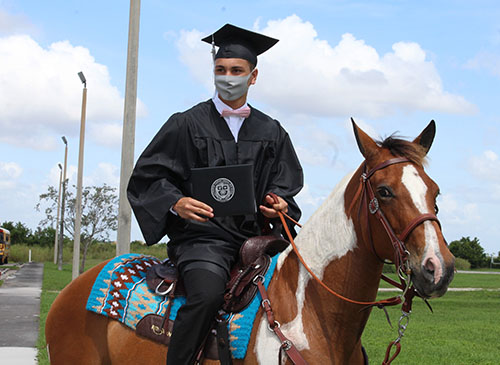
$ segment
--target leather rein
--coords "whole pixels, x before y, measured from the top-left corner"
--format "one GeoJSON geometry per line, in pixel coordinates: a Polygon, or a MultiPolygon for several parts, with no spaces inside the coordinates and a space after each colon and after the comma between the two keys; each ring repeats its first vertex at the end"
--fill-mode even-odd
{"type": "MultiPolygon", "coordinates": [[[[394,306],[402,303],[402,315],[399,321],[398,338],[389,344],[383,364],[390,364],[398,355],[401,350],[400,342],[407,327],[412,305],[412,301],[415,296],[420,296],[415,288],[411,284],[411,272],[408,261],[409,253],[404,242],[417,226],[426,221],[436,221],[441,229],[438,218],[433,214],[423,214],[413,219],[398,237],[381,209],[369,179],[378,171],[395,164],[412,162],[406,157],[397,157],[383,162],[368,171],[366,161],[360,179],[360,184],[356,193],[353,198],[348,211],[349,214],[355,204],[361,196],[358,214],[359,218],[363,205],[364,207],[366,226],[364,227],[369,236],[368,240],[375,255],[379,260],[383,261],[376,252],[372,238],[369,220],[369,214],[374,215],[382,225],[390,240],[394,250],[394,261],[401,284],[394,281],[382,274],[382,279],[403,291],[401,295],[378,301],[359,301],[348,298],[336,292],[326,285],[312,270],[307,264],[299,252],[286,222],[285,217],[301,228],[301,225],[283,212],[277,211],[279,217],[295,253],[302,264],[316,282],[333,295],[347,302],[368,307],[375,306],[385,310],[385,306],[394,306]],[[391,356],[391,348],[396,345],[395,353],[391,356]]],[[[275,194],[270,194],[276,202],[277,198],[275,194]]],[[[269,325],[271,330],[273,325],[269,325]]],[[[386,311],[387,320],[389,319],[386,311]]]]}

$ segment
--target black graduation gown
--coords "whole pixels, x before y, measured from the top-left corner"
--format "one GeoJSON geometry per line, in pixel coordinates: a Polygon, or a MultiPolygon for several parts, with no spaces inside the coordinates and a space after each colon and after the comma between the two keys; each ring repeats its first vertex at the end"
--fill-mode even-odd
{"type": "Polygon", "coordinates": [[[264,219],[259,210],[256,215],[228,217],[215,217],[204,223],[181,219],[169,210],[180,198],[191,195],[191,188],[189,182],[191,168],[253,163],[254,167],[254,183],[257,206],[262,203],[266,194],[272,192],[285,199],[289,206],[289,215],[298,220],[301,213],[293,198],[303,187],[303,176],[302,169],[288,135],[278,122],[256,109],[251,107],[251,114],[243,123],[236,143],[227,124],[217,111],[212,101],[208,100],[197,105],[185,112],[173,114],[163,126],[137,161],[128,186],[128,197],[144,237],[148,245],[155,244],[167,234],[170,239],[168,246],[168,255],[178,263],[201,260],[211,262],[221,266],[228,270],[234,262],[241,244],[249,237],[261,234],[261,225],[264,219]]]}

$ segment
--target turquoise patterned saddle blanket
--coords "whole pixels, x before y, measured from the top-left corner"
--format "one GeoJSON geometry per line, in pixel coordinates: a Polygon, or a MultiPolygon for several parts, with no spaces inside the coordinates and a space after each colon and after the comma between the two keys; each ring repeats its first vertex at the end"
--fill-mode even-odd
{"type": "MultiPolygon", "coordinates": [[[[117,320],[135,330],[138,322],[145,316],[149,314],[164,315],[168,304],[168,297],[160,296],[149,289],[146,283],[146,270],[153,265],[162,262],[153,256],[137,254],[128,254],[116,257],[107,263],[99,274],[93,286],[87,302],[86,309],[92,312],[117,320]]],[[[235,359],[241,359],[245,357],[255,317],[259,309],[261,299],[258,293],[249,306],[241,312],[234,315],[228,324],[231,353],[235,359]]],[[[185,297],[176,297],[171,307],[170,319],[174,320],[181,305],[185,303],[185,297]]],[[[268,271],[265,277],[265,287],[267,287],[275,270],[278,254],[272,260],[268,271]]]]}

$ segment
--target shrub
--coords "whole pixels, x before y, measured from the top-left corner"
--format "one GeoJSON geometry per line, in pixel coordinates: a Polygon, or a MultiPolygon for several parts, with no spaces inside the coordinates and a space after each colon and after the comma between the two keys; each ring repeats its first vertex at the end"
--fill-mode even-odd
{"type": "MultiPolygon", "coordinates": [[[[52,262],[54,253],[53,247],[45,246],[22,244],[11,245],[9,262],[28,262],[29,258],[29,252],[31,249],[31,260],[37,262],[52,262]]],[[[88,258],[98,262],[113,258],[116,254],[116,245],[111,243],[96,242],[89,247],[88,258]]],[[[161,243],[151,246],[147,246],[138,242],[132,242],[130,249],[130,253],[139,253],[154,256],[161,260],[167,257],[167,249],[165,243],[161,243]]],[[[73,258],[73,249],[72,244],[69,240],[65,239],[65,243],[63,249],[63,263],[71,263],[73,258]]]]}
{"type": "MultiPolygon", "coordinates": [[[[53,261],[54,255],[53,247],[32,246],[24,244],[11,245],[10,257],[10,261],[15,262],[29,262],[29,252],[31,249],[31,257],[32,261],[38,262],[42,262],[53,261]]],[[[72,248],[64,246],[63,251],[63,262],[71,262],[72,258],[72,248]]]]}
{"type": "Polygon", "coordinates": [[[471,264],[468,260],[458,257],[456,258],[455,259],[455,266],[456,270],[468,270],[471,268],[471,264]]]}

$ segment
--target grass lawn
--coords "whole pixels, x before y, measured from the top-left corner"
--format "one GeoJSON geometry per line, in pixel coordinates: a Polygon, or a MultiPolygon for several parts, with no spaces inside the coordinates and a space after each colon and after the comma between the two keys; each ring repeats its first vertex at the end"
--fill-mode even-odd
{"type": "MultiPolygon", "coordinates": [[[[443,297],[431,301],[434,313],[430,312],[421,299],[415,298],[408,328],[402,341],[402,351],[393,364],[500,364],[500,291],[479,291],[477,292],[449,292],[443,297]]],[[[401,311],[400,306],[393,308],[387,308],[394,328],[389,327],[383,311],[374,308],[362,337],[362,341],[372,364],[380,364],[384,357],[387,345],[397,337],[397,326],[401,311]]],[[[57,271],[57,266],[50,262],[45,264],[41,299],[40,330],[38,344],[40,365],[49,365],[45,347],[44,324],[50,306],[61,289],[71,281],[71,264],[63,265],[63,272],[57,271]]],[[[451,287],[476,287],[494,289],[500,288],[500,275],[468,274],[456,274],[451,287]]],[[[90,260],[87,267],[88,269],[103,260],[90,260]]],[[[383,292],[379,297],[386,298],[392,294],[383,292]]],[[[380,286],[387,286],[383,282],[380,286]]]]}
{"type": "MultiPolygon", "coordinates": [[[[454,278],[449,288],[477,288],[492,289],[496,289],[500,288],[500,275],[496,274],[490,274],[492,275],[484,274],[462,273],[455,273],[454,278]]],[[[392,286],[384,281],[381,281],[380,286],[382,288],[391,288],[392,286]]],[[[399,282],[397,279],[396,274],[385,274],[389,277],[399,282]]]]}
{"type": "MultiPolygon", "coordinates": [[[[416,298],[414,302],[413,309],[409,324],[402,342],[402,350],[395,363],[404,364],[500,364],[500,318],[499,314],[500,292],[478,291],[480,292],[448,292],[444,297],[430,301],[435,313],[430,312],[422,301],[416,298]]],[[[389,327],[383,312],[374,308],[362,337],[363,344],[368,354],[371,363],[381,363],[384,358],[387,345],[397,337],[397,324],[401,313],[400,307],[388,309],[394,328],[389,327]]]]}

